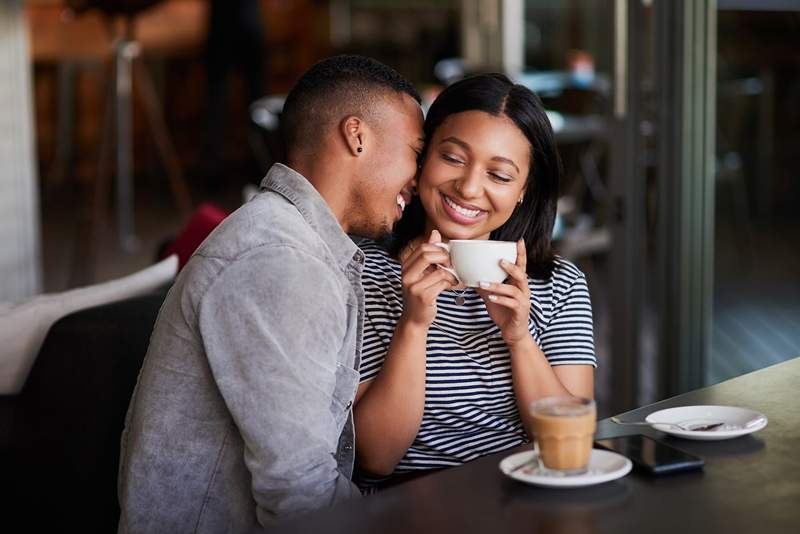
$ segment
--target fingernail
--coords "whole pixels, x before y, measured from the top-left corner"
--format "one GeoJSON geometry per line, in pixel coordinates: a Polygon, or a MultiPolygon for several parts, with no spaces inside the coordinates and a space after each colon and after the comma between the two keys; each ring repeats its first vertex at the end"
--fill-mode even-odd
{"type": "Polygon", "coordinates": [[[492,294],[488,296],[488,299],[493,302],[497,300],[497,296],[493,294],[492,294]]]}
{"type": "Polygon", "coordinates": [[[512,265],[506,260],[501,260],[501,265],[506,266],[512,265]]]}
{"type": "Polygon", "coordinates": [[[481,281],[479,284],[481,288],[486,289],[490,288],[491,287],[491,283],[489,282],[481,281]]]}

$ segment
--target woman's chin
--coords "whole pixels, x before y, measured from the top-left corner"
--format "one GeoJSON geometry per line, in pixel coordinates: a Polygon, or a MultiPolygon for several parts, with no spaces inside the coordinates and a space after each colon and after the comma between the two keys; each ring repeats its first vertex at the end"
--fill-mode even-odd
{"type": "Polygon", "coordinates": [[[490,232],[481,231],[476,229],[473,230],[460,227],[453,228],[453,224],[443,224],[434,227],[438,228],[441,235],[444,240],[464,240],[489,239],[490,232]]]}

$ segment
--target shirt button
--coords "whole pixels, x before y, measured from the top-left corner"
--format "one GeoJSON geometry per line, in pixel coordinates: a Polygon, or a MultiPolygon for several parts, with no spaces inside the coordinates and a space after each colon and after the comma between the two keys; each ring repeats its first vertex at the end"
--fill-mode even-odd
{"type": "Polygon", "coordinates": [[[349,401],[346,406],[346,410],[349,410],[352,406],[353,402],[351,401],[349,401]]]}
{"type": "Polygon", "coordinates": [[[353,447],[352,444],[348,443],[346,443],[343,447],[344,450],[350,452],[348,451],[352,451],[353,447]]]}
{"type": "Polygon", "coordinates": [[[355,261],[360,264],[363,264],[364,260],[364,256],[362,252],[361,251],[357,251],[354,255],[353,257],[354,261],[355,261]]]}

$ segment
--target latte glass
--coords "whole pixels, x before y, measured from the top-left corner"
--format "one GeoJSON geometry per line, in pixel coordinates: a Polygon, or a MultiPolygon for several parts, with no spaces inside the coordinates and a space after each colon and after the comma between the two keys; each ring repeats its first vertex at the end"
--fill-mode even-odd
{"type": "Polygon", "coordinates": [[[533,428],[539,466],[543,473],[559,476],[572,476],[587,473],[596,425],[596,406],[594,400],[569,396],[558,396],[556,397],[545,397],[531,403],[530,412],[533,422],[533,428]]]}

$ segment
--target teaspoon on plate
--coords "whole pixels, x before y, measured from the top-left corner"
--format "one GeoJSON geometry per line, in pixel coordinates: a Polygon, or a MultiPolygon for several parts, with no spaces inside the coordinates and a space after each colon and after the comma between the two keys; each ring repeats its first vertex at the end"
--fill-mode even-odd
{"type": "Polygon", "coordinates": [[[615,416],[610,418],[614,423],[622,425],[643,426],[650,426],[663,425],[677,428],[686,431],[710,431],[718,428],[724,425],[724,422],[713,423],[694,427],[688,427],[681,424],[662,422],[624,422],[620,420],[615,416]]]}

